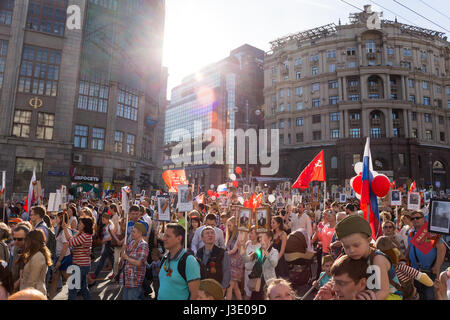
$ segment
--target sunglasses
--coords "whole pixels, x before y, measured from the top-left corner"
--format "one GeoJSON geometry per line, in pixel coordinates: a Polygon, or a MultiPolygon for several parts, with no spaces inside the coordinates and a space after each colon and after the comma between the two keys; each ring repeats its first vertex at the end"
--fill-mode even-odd
{"type": "Polygon", "coordinates": [[[384,227],[382,228],[384,229],[393,229],[393,226],[386,226],[384,227]]]}
{"type": "Polygon", "coordinates": [[[418,220],[422,219],[424,217],[412,217],[411,219],[410,217],[411,221],[418,220]]]}
{"type": "Polygon", "coordinates": [[[14,241],[22,241],[25,239],[23,238],[13,238],[14,241]]]}

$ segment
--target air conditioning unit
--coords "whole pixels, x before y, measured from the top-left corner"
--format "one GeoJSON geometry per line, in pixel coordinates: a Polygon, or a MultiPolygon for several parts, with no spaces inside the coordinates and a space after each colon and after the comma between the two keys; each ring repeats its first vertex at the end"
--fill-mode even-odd
{"type": "Polygon", "coordinates": [[[84,157],[80,154],[74,154],[73,158],[73,162],[77,163],[81,163],[83,158],[84,157]]]}

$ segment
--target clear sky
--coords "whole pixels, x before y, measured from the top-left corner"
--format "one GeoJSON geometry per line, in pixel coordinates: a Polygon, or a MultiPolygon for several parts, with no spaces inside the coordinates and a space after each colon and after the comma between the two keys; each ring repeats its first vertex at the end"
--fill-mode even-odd
{"type": "MultiPolygon", "coordinates": [[[[170,101],[171,89],[181,83],[184,77],[195,72],[204,66],[222,59],[228,56],[231,50],[247,43],[265,51],[271,50],[269,42],[285,35],[321,26],[333,22],[337,24],[340,17],[342,25],[348,23],[348,15],[359,10],[339,0],[166,0],[166,17],[163,58],[163,65],[169,68],[168,90],[167,97],[170,101]]],[[[396,0],[444,28],[439,27],[410,11],[392,0],[344,0],[347,2],[362,9],[365,4],[372,4],[372,11],[383,12],[383,19],[394,20],[395,14],[385,9],[389,9],[397,14],[399,23],[415,24],[421,27],[443,32],[450,36],[445,29],[450,30],[450,0],[396,0]]]]}

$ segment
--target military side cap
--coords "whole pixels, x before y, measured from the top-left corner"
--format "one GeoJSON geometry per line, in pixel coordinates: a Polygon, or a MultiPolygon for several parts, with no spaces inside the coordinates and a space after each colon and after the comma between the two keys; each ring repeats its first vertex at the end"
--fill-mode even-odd
{"type": "Polygon", "coordinates": [[[368,222],[364,219],[357,215],[352,215],[345,218],[336,225],[335,230],[339,239],[342,239],[347,236],[356,233],[361,233],[365,234],[369,237],[373,236],[372,235],[372,231],[368,222]]]}

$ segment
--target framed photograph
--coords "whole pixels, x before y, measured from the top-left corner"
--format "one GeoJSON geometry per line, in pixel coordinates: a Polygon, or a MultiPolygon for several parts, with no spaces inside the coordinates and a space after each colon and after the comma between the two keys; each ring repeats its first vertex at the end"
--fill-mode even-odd
{"type": "Polygon", "coordinates": [[[230,199],[226,197],[222,197],[221,199],[220,197],[220,202],[221,208],[227,208],[230,202],[230,199]]]}
{"type": "Polygon", "coordinates": [[[291,185],[290,181],[286,181],[285,183],[284,181],[284,191],[289,191],[290,189],[290,185],[291,185]]]}
{"type": "Polygon", "coordinates": [[[416,192],[408,192],[408,196],[407,207],[408,210],[412,210],[415,211],[420,210],[420,193],[416,192]]]}
{"type": "Polygon", "coordinates": [[[430,203],[431,197],[431,192],[424,192],[424,202],[426,203],[430,203]]]}
{"type": "Polygon", "coordinates": [[[347,195],[345,193],[341,193],[340,196],[340,200],[339,198],[340,203],[345,203],[347,200],[347,195]]]}
{"type": "Polygon", "coordinates": [[[269,207],[259,207],[261,208],[256,208],[256,218],[257,232],[268,232],[270,229],[271,216],[269,207]]]}
{"type": "Polygon", "coordinates": [[[401,192],[398,190],[391,190],[391,205],[394,206],[401,206],[402,204],[401,192]]]}
{"type": "Polygon", "coordinates": [[[246,184],[243,186],[243,193],[250,193],[250,186],[246,184]]]}
{"type": "Polygon", "coordinates": [[[432,199],[431,201],[429,219],[429,232],[445,234],[450,234],[450,200],[432,199]]]}
{"type": "Polygon", "coordinates": [[[252,211],[251,209],[240,206],[238,210],[238,215],[237,219],[238,223],[238,230],[241,231],[249,231],[249,230],[251,226],[251,215],[252,211]]]}
{"type": "Polygon", "coordinates": [[[229,208],[229,213],[230,217],[233,216],[237,217],[238,215],[239,207],[241,206],[235,205],[231,205],[230,210],[229,208]]]}
{"type": "Polygon", "coordinates": [[[450,196],[450,189],[446,189],[446,192],[447,196],[450,196]]]}
{"type": "Polygon", "coordinates": [[[262,192],[262,189],[259,185],[255,187],[255,193],[258,194],[262,192]]]}
{"type": "Polygon", "coordinates": [[[276,202],[276,207],[279,208],[283,208],[285,204],[285,200],[284,200],[283,196],[279,195],[278,197],[277,195],[276,202]]]}
{"type": "Polygon", "coordinates": [[[170,208],[169,204],[170,200],[168,197],[160,196],[158,196],[158,217],[156,217],[156,220],[161,221],[165,221],[169,222],[170,220],[170,208]]]}
{"type": "Polygon", "coordinates": [[[192,211],[193,209],[193,196],[192,187],[193,186],[189,185],[184,184],[186,185],[179,185],[178,188],[178,210],[181,212],[192,211]]]}
{"type": "Polygon", "coordinates": [[[318,201],[319,197],[319,186],[314,186],[312,190],[312,195],[313,193],[312,197],[313,201],[318,201]]]}
{"type": "Polygon", "coordinates": [[[440,190],[440,197],[444,197],[445,195],[445,191],[444,190],[440,190]]]}

